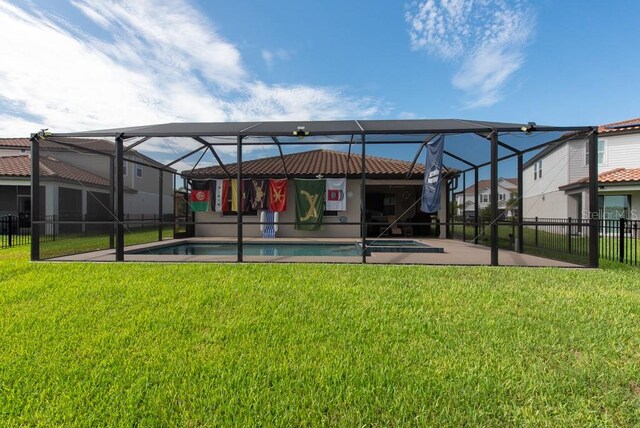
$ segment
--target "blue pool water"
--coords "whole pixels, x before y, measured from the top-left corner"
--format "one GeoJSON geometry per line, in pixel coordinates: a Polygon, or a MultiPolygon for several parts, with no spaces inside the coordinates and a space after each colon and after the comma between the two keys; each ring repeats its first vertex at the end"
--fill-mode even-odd
{"type": "MultiPolygon", "coordinates": [[[[329,244],[321,243],[311,243],[307,244],[291,243],[243,243],[243,254],[247,256],[357,256],[361,254],[355,243],[333,243],[329,244]]],[[[132,254],[183,255],[233,255],[237,254],[237,247],[235,243],[186,243],[174,245],[133,251],[127,253],[132,254]]]]}
{"type": "MultiPolygon", "coordinates": [[[[361,256],[361,241],[339,243],[323,243],[319,242],[305,243],[278,243],[256,242],[243,243],[243,254],[249,256],[332,256],[336,257],[347,256],[361,256]]],[[[127,254],[151,255],[237,255],[237,247],[235,242],[228,242],[224,243],[185,243],[128,251],[127,254]]],[[[380,240],[378,241],[367,241],[368,255],[372,252],[442,252],[442,248],[432,247],[419,241],[409,240],[380,240]]]]}

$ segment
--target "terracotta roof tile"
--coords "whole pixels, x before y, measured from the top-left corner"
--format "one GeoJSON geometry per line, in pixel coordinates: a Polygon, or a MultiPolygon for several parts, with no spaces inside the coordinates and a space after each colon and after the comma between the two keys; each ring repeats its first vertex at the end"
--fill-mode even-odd
{"type": "MultiPolygon", "coordinates": [[[[336,176],[345,176],[348,170],[349,177],[359,177],[361,173],[361,158],[359,154],[342,152],[333,150],[320,149],[310,151],[288,154],[283,156],[288,174],[292,177],[314,177],[320,174],[327,177],[336,176]]],[[[411,166],[411,162],[367,155],[366,160],[367,177],[392,178],[405,178],[411,166]]],[[[271,157],[243,162],[242,167],[243,175],[248,177],[265,178],[277,176],[284,176],[285,172],[280,156],[271,157]]],[[[202,177],[223,178],[227,176],[219,165],[194,170],[191,176],[202,177]]],[[[413,169],[412,178],[421,178],[424,174],[424,165],[417,162],[413,169]]],[[[237,174],[236,163],[224,165],[231,175],[237,174]]],[[[184,175],[190,172],[184,170],[184,175]]]]}
{"type": "Polygon", "coordinates": [[[631,119],[623,121],[598,126],[598,133],[610,133],[627,131],[636,130],[640,130],[640,117],[638,118],[631,119]]]}
{"type": "MultiPolygon", "coordinates": [[[[491,185],[491,181],[490,179],[487,179],[483,180],[479,180],[478,185],[479,189],[481,190],[491,185]]],[[[475,184],[474,184],[466,188],[464,193],[470,194],[474,194],[475,192],[475,184]]],[[[508,181],[510,182],[516,186],[518,185],[518,179],[516,178],[502,178],[500,179],[508,181]]]]}
{"type": "MultiPolygon", "coordinates": [[[[114,143],[105,140],[95,139],[75,139],[58,137],[57,139],[63,142],[66,142],[74,144],[94,150],[109,152],[114,152],[114,143]]],[[[0,147],[13,148],[30,148],[30,138],[0,138],[0,147]]],[[[43,149],[66,149],[66,147],[51,141],[46,141],[39,143],[43,149]]]]}
{"type": "MultiPolygon", "coordinates": [[[[71,182],[79,182],[83,184],[102,187],[109,187],[109,182],[107,179],[80,168],[58,160],[51,156],[47,156],[40,159],[40,176],[43,178],[52,178],[59,179],[71,182]]],[[[0,176],[19,177],[30,177],[31,169],[31,161],[30,156],[26,155],[14,156],[0,157],[0,176]]]]}
{"type": "MultiPolygon", "coordinates": [[[[625,183],[640,182],[640,168],[617,168],[612,170],[601,173],[598,176],[598,183],[625,183]]],[[[580,186],[589,182],[588,176],[567,185],[559,187],[562,189],[567,189],[565,188],[580,186]]]]}

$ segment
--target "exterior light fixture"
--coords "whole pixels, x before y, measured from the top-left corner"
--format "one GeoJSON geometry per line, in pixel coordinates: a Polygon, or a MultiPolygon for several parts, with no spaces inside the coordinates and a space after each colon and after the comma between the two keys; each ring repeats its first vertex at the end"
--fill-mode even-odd
{"type": "Polygon", "coordinates": [[[536,123],[534,122],[528,122],[528,124],[527,126],[523,126],[520,128],[522,132],[524,132],[528,135],[532,133],[535,129],[536,123]]]}
{"type": "Polygon", "coordinates": [[[304,138],[304,137],[309,135],[309,131],[305,131],[305,127],[303,126],[299,126],[298,125],[297,130],[293,131],[293,135],[299,138],[300,139],[304,138]]]}

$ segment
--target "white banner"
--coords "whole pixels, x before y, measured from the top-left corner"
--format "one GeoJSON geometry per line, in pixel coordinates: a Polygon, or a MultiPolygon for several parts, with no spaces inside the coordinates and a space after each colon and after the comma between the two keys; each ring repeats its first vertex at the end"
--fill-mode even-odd
{"type": "Polygon", "coordinates": [[[325,211],[346,211],[346,178],[332,179],[334,178],[327,178],[326,184],[325,211]]]}
{"type": "Polygon", "coordinates": [[[222,200],[224,180],[220,179],[216,179],[218,180],[215,180],[214,191],[214,204],[215,202],[214,211],[217,212],[222,212],[223,200],[222,200]]]}

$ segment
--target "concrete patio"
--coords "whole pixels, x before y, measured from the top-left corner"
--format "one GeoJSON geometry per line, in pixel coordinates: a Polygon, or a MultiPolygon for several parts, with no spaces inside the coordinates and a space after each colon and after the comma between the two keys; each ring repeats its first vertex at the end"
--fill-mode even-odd
{"type": "MultiPolygon", "coordinates": [[[[457,265],[466,266],[491,265],[491,251],[489,247],[448,239],[414,239],[431,246],[443,248],[444,253],[389,253],[375,252],[366,258],[368,263],[377,264],[457,265]]],[[[149,249],[183,243],[229,243],[234,241],[228,238],[206,238],[170,239],[159,242],[125,247],[125,261],[132,262],[236,262],[236,255],[214,255],[210,256],[200,255],[129,254],[128,251],[149,249]]],[[[550,267],[579,268],[584,266],[505,250],[499,250],[499,265],[506,266],[550,267]]],[[[244,255],[244,262],[273,263],[303,263],[307,262],[320,263],[361,263],[361,257],[295,256],[254,256],[244,255]]],[[[52,261],[115,262],[115,250],[110,249],[48,259],[52,261]]],[[[356,242],[356,239],[322,238],[308,238],[304,239],[284,238],[269,240],[258,238],[245,238],[244,242],[249,243],[263,242],[274,243],[310,243],[314,242],[335,243],[356,242]]]]}

